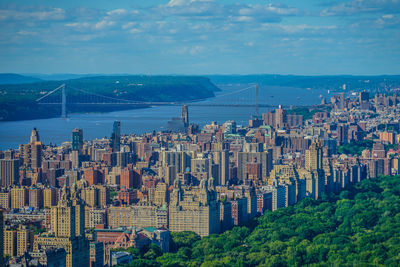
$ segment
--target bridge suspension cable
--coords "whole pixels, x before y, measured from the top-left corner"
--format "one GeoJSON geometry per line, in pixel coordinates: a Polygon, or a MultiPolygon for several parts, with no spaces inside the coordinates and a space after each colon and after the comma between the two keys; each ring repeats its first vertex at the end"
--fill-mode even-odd
{"type": "Polygon", "coordinates": [[[69,95],[68,99],[74,99],[69,101],[68,104],[83,105],[151,105],[155,106],[160,105],[178,105],[187,104],[195,106],[201,106],[242,107],[255,107],[255,115],[259,117],[259,107],[274,107],[277,105],[263,104],[259,104],[259,89],[258,84],[252,84],[249,86],[237,90],[219,94],[212,98],[203,98],[181,101],[173,101],[167,102],[157,101],[142,101],[123,99],[104,95],[71,86],[64,83],[37,99],[38,104],[46,104],[61,105],[62,116],[66,118],[67,108],[67,101],[66,86],[70,90],[72,90],[80,93],[77,95],[69,95]],[[239,99],[226,99],[225,103],[218,99],[228,96],[235,95],[247,91],[251,94],[244,96],[239,94],[239,99]],[[61,98],[54,97],[49,99],[49,96],[54,94],[61,89],[61,98]],[[255,98],[255,103],[248,102],[238,103],[238,101],[241,102],[248,100],[255,98]],[[253,91],[248,90],[254,88],[255,88],[255,97],[253,91]],[[47,97],[48,101],[44,101],[47,97]]]}
{"type": "Polygon", "coordinates": [[[38,102],[50,95],[52,94],[63,87],[65,87],[65,84],[63,84],[61,85],[55,89],[49,92],[43,96],[37,99],[36,102],[38,102]]]}

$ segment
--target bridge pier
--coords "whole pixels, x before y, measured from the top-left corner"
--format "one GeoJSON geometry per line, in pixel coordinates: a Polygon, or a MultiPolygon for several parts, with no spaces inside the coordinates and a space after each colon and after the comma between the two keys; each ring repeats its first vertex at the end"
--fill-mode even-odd
{"type": "Polygon", "coordinates": [[[62,87],[62,96],[61,115],[62,118],[67,118],[66,101],[65,84],[62,87]]]}

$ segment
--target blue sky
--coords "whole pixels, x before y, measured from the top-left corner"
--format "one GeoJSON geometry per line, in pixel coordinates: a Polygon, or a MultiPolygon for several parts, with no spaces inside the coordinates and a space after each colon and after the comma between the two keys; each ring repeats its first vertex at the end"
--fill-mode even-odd
{"type": "Polygon", "coordinates": [[[0,0],[0,72],[33,73],[111,73],[152,74],[241,74],[264,73],[312,75],[335,74],[400,74],[400,0],[367,0],[337,1],[309,0],[287,1],[173,0],[83,0],[77,1],[43,0],[0,0]]]}

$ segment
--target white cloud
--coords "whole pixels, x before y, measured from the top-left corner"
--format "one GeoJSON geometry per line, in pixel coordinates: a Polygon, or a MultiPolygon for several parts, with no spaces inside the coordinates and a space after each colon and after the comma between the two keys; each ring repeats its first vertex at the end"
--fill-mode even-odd
{"type": "Polygon", "coordinates": [[[136,28],[132,28],[134,29],[131,29],[128,31],[132,34],[136,34],[141,32],[141,30],[136,28]]]}
{"type": "Polygon", "coordinates": [[[65,24],[65,26],[73,28],[81,29],[85,28],[89,28],[91,25],[89,23],[85,22],[75,22],[73,23],[69,23],[65,24]]]}
{"type": "Polygon", "coordinates": [[[128,29],[133,27],[138,23],[134,22],[129,22],[127,23],[123,25],[122,24],[122,29],[128,29]]]}
{"type": "Polygon", "coordinates": [[[167,5],[167,6],[172,7],[186,5],[196,2],[213,2],[213,0],[170,0],[167,5]]]}
{"type": "Polygon", "coordinates": [[[128,13],[129,12],[125,9],[115,9],[110,11],[109,12],[108,10],[107,15],[111,16],[116,15],[124,15],[128,13]]]}
{"type": "Polygon", "coordinates": [[[391,19],[395,16],[392,14],[386,14],[388,15],[383,15],[382,18],[385,19],[391,19]]]}
{"type": "Polygon", "coordinates": [[[337,4],[325,9],[321,11],[321,16],[345,16],[349,15],[365,13],[400,12],[400,0],[353,0],[353,1],[337,4]]]}
{"type": "Polygon", "coordinates": [[[27,36],[33,36],[39,34],[36,32],[28,31],[20,30],[22,31],[18,31],[19,36],[20,35],[27,36]]]}
{"type": "Polygon", "coordinates": [[[26,20],[47,21],[64,20],[66,17],[65,10],[60,8],[48,8],[44,9],[30,10],[6,9],[0,10],[0,19],[3,20],[14,20],[21,21],[26,20]]]}
{"type": "Polygon", "coordinates": [[[103,29],[114,25],[116,23],[113,21],[103,20],[99,22],[94,25],[94,28],[97,29],[103,29]]]}
{"type": "Polygon", "coordinates": [[[188,3],[187,2],[186,0],[170,0],[168,4],[166,5],[170,7],[180,6],[188,3]]]}

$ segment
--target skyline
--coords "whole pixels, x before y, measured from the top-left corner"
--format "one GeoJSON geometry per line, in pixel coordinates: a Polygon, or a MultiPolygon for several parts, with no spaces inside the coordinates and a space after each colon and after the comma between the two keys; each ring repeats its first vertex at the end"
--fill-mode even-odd
{"type": "Polygon", "coordinates": [[[342,1],[325,2],[311,1],[300,3],[293,1],[216,1],[204,0],[138,1],[81,1],[77,3],[36,0],[28,2],[4,0],[0,5],[0,62],[0,72],[33,73],[102,73],[115,74],[120,73],[143,74],[244,74],[261,73],[307,75],[368,75],[395,74],[400,64],[400,26],[400,2],[396,0],[342,1]]]}

